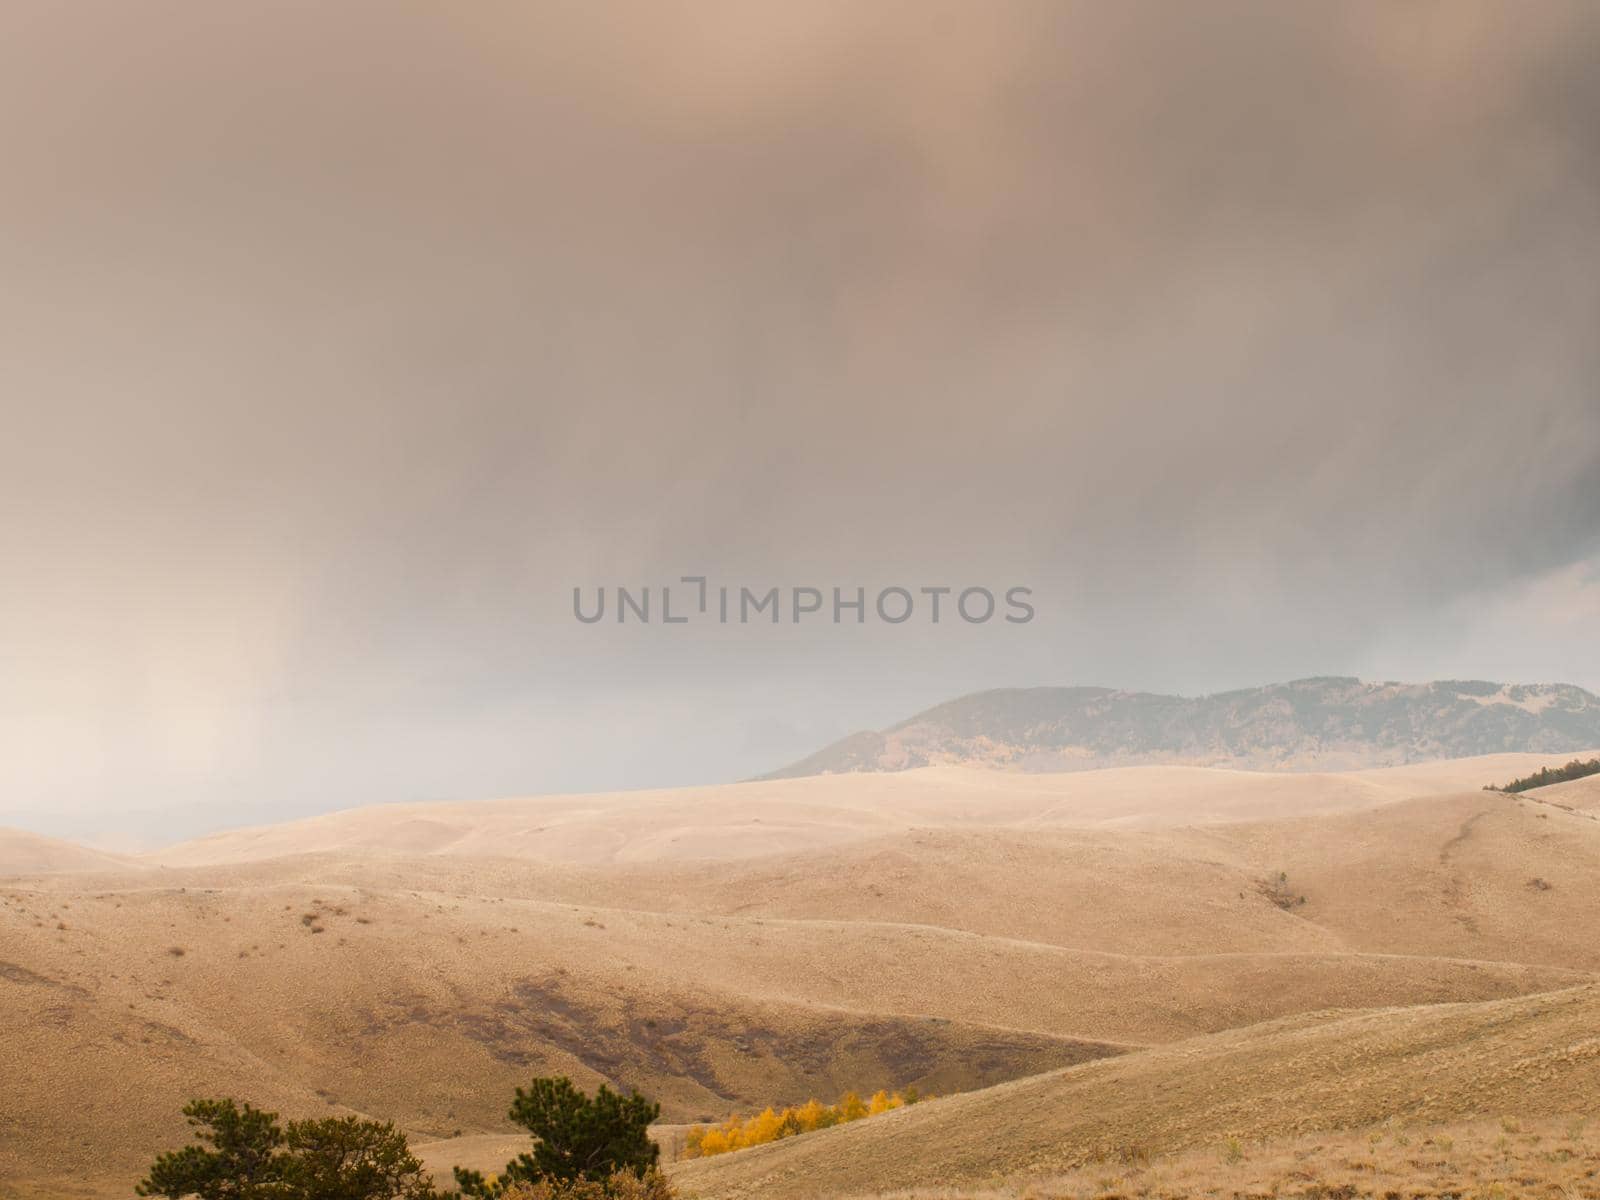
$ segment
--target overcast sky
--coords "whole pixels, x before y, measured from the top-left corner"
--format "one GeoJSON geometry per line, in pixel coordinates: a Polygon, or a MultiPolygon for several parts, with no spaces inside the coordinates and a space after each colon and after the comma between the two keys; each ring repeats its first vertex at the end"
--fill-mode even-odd
{"type": "Polygon", "coordinates": [[[1319,673],[1600,683],[1600,13],[1593,3],[869,3],[191,3],[11,1],[0,9],[0,796],[0,823],[110,840],[143,839],[358,803],[733,780],[978,687],[1082,683],[1198,693],[1319,673]],[[572,587],[669,584],[685,573],[753,587],[1031,586],[1037,617],[1027,624],[582,625],[572,618],[572,587]]]}

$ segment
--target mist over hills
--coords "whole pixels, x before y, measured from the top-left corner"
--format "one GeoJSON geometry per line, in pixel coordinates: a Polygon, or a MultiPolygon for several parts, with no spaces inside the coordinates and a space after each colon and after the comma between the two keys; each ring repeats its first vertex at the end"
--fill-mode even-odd
{"type": "Polygon", "coordinates": [[[1417,684],[1367,683],[1353,677],[1318,677],[1194,698],[1093,687],[1050,687],[997,689],[970,694],[926,710],[889,729],[856,733],[761,778],[772,779],[845,772],[896,771],[939,764],[970,764],[1036,771],[1163,763],[1283,770],[1338,770],[1506,752],[1569,753],[1600,744],[1600,697],[1573,685],[1451,680],[1417,684]]]}

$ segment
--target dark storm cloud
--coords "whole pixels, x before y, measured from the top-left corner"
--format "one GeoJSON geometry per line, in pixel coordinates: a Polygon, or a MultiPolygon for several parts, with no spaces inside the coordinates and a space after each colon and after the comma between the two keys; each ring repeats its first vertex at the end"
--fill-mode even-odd
{"type": "MultiPolygon", "coordinates": [[[[1591,5],[1372,4],[477,5],[10,5],[0,22],[4,383],[10,433],[0,450],[9,767],[17,803],[137,807],[224,794],[307,803],[723,776],[758,769],[842,731],[981,684],[1080,681],[1200,690],[1322,670],[1410,668],[1463,674],[1487,659],[1473,612],[1537,612],[1541,586],[1582,615],[1599,531],[1600,158],[1588,126],[1600,105],[1600,21],[1591,5]],[[1021,637],[913,629],[740,636],[576,629],[566,613],[573,583],[654,583],[692,569],[769,583],[1033,583],[1043,617],[1021,637]],[[1396,645],[1396,631],[1426,627],[1428,655],[1396,645]]],[[[1523,661],[1538,675],[1565,665],[1531,629],[1523,661]]],[[[1600,683],[1600,663],[1578,657],[1567,677],[1600,683]]],[[[1519,661],[1496,632],[1495,668],[1519,661]]]]}

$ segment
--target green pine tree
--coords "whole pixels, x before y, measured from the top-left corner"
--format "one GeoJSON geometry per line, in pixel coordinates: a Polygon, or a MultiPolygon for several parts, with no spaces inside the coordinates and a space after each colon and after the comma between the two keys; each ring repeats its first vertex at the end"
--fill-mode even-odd
{"type": "Polygon", "coordinates": [[[278,1152],[285,1139],[275,1114],[227,1099],[194,1099],[182,1109],[200,1143],[157,1156],[148,1176],[136,1186],[137,1195],[175,1200],[193,1196],[203,1200],[266,1200],[282,1196],[283,1160],[278,1152]]]}
{"type": "Polygon", "coordinates": [[[456,1168],[455,1176],[465,1195],[481,1197],[498,1196],[511,1184],[555,1180],[568,1182],[580,1179],[602,1181],[620,1171],[640,1177],[656,1165],[660,1150],[648,1135],[648,1128],[659,1116],[660,1106],[635,1092],[625,1097],[602,1084],[592,1099],[565,1077],[535,1078],[526,1090],[518,1088],[509,1115],[511,1120],[529,1130],[536,1140],[532,1150],[509,1163],[497,1180],[487,1182],[480,1173],[456,1168]]]}
{"type": "Polygon", "coordinates": [[[288,1153],[284,1173],[290,1194],[312,1200],[442,1200],[420,1162],[410,1152],[405,1135],[391,1123],[381,1123],[349,1117],[294,1121],[287,1126],[285,1141],[288,1153]]]}
{"type": "Polygon", "coordinates": [[[280,1128],[276,1114],[228,1099],[191,1101],[183,1110],[200,1144],[157,1156],[148,1176],[135,1187],[139,1196],[205,1200],[445,1200],[432,1186],[425,1170],[410,1151],[404,1134],[392,1125],[347,1116],[300,1120],[280,1128]]]}

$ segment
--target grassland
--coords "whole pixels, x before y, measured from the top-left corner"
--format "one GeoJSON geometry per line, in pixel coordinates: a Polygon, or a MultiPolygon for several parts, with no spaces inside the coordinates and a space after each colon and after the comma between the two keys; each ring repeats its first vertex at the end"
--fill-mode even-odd
{"type": "Polygon", "coordinates": [[[1552,1015],[1575,1005],[1593,1029],[1600,928],[1600,829],[1581,781],[1513,797],[1481,790],[1481,780],[1527,773],[1538,759],[1503,757],[1338,775],[1272,775],[1167,766],[1037,777],[952,769],[655,793],[372,809],[222,836],[130,860],[25,837],[0,837],[0,1050],[9,1085],[0,1101],[0,1179],[13,1195],[121,1196],[154,1149],[183,1141],[182,1101],[222,1089],[295,1115],[353,1112],[398,1121],[439,1165],[496,1157],[506,1144],[505,1097],[533,1073],[638,1087],[661,1100],[669,1127],[857,1091],[914,1086],[945,1098],[863,1123],[674,1168],[687,1195],[837,1195],[1075,1171],[1127,1144],[1164,1156],[1392,1121],[1552,1120],[1596,1098],[1591,1034],[1552,1015]],[[1550,1075],[1522,1088],[1521,1058],[1550,1075]],[[1456,1050],[1426,1039],[1453,1029],[1456,1050]]]}

